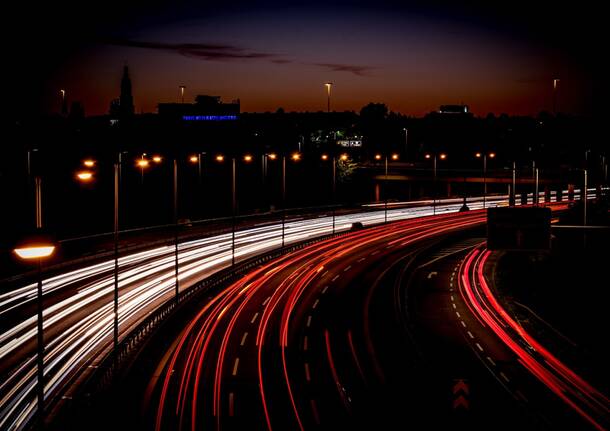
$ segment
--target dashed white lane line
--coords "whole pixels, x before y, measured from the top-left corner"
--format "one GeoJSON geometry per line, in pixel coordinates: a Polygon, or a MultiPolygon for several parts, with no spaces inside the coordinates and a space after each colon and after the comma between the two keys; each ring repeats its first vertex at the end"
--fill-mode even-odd
{"type": "Polygon", "coordinates": [[[309,327],[310,327],[312,319],[312,317],[310,314],[307,318],[306,326],[309,327]]]}
{"type": "Polygon", "coordinates": [[[235,360],[232,372],[232,375],[235,376],[237,375],[239,362],[239,358],[238,356],[235,360]]]}
{"type": "Polygon", "coordinates": [[[350,270],[352,266],[350,265],[349,265],[345,268],[344,268],[343,272],[346,272],[350,270]]]}
{"type": "Polygon", "coordinates": [[[318,306],[319,302],[319,299],[316,299],[312,307],[314,309],[318,306]]]}
{"type": "Polygon", "coordinates": [[[475,342],[476,347],[482,352],[483,352],[483,349],[481,345],[477,342],[476,344],[475,342]]]}
{"type": "Polygon", "coordinates": [[[332,282],[334,282],[341,276],[337,275],[334,277],[333,276],[332,282]]]}
{"type": "Polygon", "coordinates": [[[362,257],[358,259],[357,262],[359,263],[365,260],[367,258],[364,257],[362,257]]]}
{"type": "Polygon", "coordinates": [[[469,331],[467,331],[468,336],[472,339],[474,339],[474,335],[469,331]]]}
{"type": "Polygon", "coordinates": [[[229,394],[229,416],[234,416],[234,393],[232,392],[230,393],[229,394]]]}
{"type": "Polygon", "coordinates": [[[303,350],[306,351],[307,351],[308,347],[308,337],[306,336],[304,337],[303,346],[303,350]]]}
{"type": "Polygon", "coordinates": [[[244,346],[246,339],[248,335],[248,332],[244,332],[244,333],[241,340],[240,345],[240,346],[244,346]]]}
{"type": "Polygon", "coordinates": [[[454,300],[454,296],[452,295],[450,296],[452,303],[454,300]]]}
{"type": "Polygon", "coordinates": [[[257,311],[253,316],[251,320],[251,324],[253,324],[256,320],[259,314],[257,311]]]}
{"type": "Polygon", "coordinates": [[[464,321],[462,320],[460,320],[460,322],[465,329],[466,327],[466,325],[464,321]]]}
{"type": "Polygon", "coordinates": [[[485,358],[494,366],[496,366],[496,364],[492,358],[488,356],[485,358]]]}
{"type": "Polygon", "coordinates": [[[455,310],[457,308],[455,303],[452,304],[452,305],[455,310]]]}
{"type": "Polygon", "coordinates": [[[526,396],[519,390],[516,390],[515,393],[516,396],[521,399],[525,402],[528,402],[528,400],[526,396]]]}
{"type": "Polygon", "coordinates": [[[379,251],[377,250],[373,252],[369,255],[373,256],[379,253],[379,251]]]}
{"type": "Polygon", "coordinates": [[[457,310],[455,313],[458,318],[461,318],[461,316],[459,312],[457,310]]]}
{"type": "Polygon", "coordinates": [[[270,301],[271,297],[272,296],[270,296],[266,298],[262,304],[264,306],[266,306],[269,301],[270,301]]]}
{"type": "Polygon", "coordinates": [[[505,380],[507,383],[510,382],[509,378],[502,372],[498,373],[500,374],[501,378],[505,380]]]}
{"type": "Polygon", "coordinates": [[[322,275],[322,277],[326,276],[329,272],[327,269],[322,275]]]}
{"type": "Polygon", "coordinates": [[[326,286],[322,289],[321,293],[324,294],[326,293],[329,287],[328,285],[326,286]]]}
{"type": "Polygon", "coordinates": [[[306,380],[309,382],[310,381],[311,381],[310,373],[309,368],[309,364],[307,363],[304,364],[306,380]]]}

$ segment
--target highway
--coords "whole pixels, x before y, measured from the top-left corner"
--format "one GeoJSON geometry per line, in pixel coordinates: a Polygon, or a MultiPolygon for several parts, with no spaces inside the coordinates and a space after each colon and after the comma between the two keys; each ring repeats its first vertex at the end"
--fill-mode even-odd
{"type": "MultiPolygon", "coordinates": [[[[112,336],[113,260],[108,260],[45,279],[43,283],[44,302],[45,358],[45,399],[52,402],[69,393],[75,381],[98,363],[111,348],[112,336]]],[[[0,429],[23,429],[36,411],[35,385],[36,381],[36,321],[35,310],[36,288],[34,283],[0,293],[0,377],[0,429]]],[[[154,309],[172,297],[175,287],[173,246],[165,246],[121,257],[119,281],[119,323],[121,334],[125,334],[154,309]]],[[[179,277],[181,289],[186,289],[195,282],[231,265],[231,233],[181,243],[179,251],[179,277]]],[[[282,226],[277,224],[251,228],[236,232],[235,251],[236,261],[280,247],[282,226]]],[[[314,219],[289,222],[285,230],[285,243],[289,244],[331,233],[332,219],[326,216],[314,219]]],[[[382,223],[385,216],[384,211],[374,211],[338,216],[336,222],[336,232],[349,230],[354,222],[370,225],[382,223]]],[[[388,222],[432,215],[430,206],[408,208],[389,208],[387,215],[388,222]]],[[[457,212],[461,206],[461,199],[436,202],[436,215],[457,212]]],[[[487,200],[488,206],[506,204],[507,195],[487,200]]],[[[483,204],[477,202],[469,205],[473,210],[483,204]]]]}
{"type": "MultiPolygon", "coordinates": [[[[464,214],[444,215],[397,223],[350,234],[346,237],[328,240],[289,254],[252,272],[209,299],[174,341],[165,340],[166,349],[146,391],[147,409],[150,413],[150,421],[144,429],[204,429],[208,428],[251,429],[304,429],[316,426],[330,427],[350,424],[355,427],[354,418],[369,418],[370,408],[363,409],[370,399],[370,388],[384,383],[386,353],[380,356],[377,350],[377,342],[393,339],[379,325],[393,325],[395,321],[387,316],[394,316],[400,321],[396,299],[397,292],[381,283],[390,262],[399,262],[423,245],[447,234],[483,224],[486,216],[481,210],[464,214]],[[379,308],[380,292],[385,308],[379,308]],[[354,413],[360,411],[368,413],[362,417],[354,413]]],[[[400,349],[400,338],[395,349],[400,349]]]]}

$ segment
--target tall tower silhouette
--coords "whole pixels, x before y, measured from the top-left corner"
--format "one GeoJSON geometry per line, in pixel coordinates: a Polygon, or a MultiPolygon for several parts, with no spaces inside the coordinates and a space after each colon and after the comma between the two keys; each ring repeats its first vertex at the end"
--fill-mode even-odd
{"type": "Polygon", "coordinates": [[[128,67],[124,66],[122,79],[121,82],[121,91],[119,103],[120,115],[123,116],[129,116],[134,114],[134,108],[132,92],[132,88],[131,81],[129,75],[128,67]]]}

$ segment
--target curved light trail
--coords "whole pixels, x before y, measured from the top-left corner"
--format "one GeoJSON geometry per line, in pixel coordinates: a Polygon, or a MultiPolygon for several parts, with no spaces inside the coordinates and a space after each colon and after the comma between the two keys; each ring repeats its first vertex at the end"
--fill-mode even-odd
{"type": "MultiPolygon", "coordinates": [[[[45,356],[45,400],[52,403],[59,398],[88,367],[95,367],[112,346],[113,323],[113,259],[105,261],[47,278],[43,281],[45,356]]],[[[36,284],[29,284],[0,294],[0,378],[0,429],[18,430],[24,428],[36,412],[36,284]]],[[[154,309],[174,295],[174,245],[130,254],[119,259],[119,326],[121,334],[126,334],[154,309]]],[[[231,234],[223,234],[181,243],[179,247],[179,280],[182,291],[195,282],[231,265],[231,234]]],[[[282,244],[280,223],[261,227],[248,228],[235,233],[235,251],[236,261],[278,248],[282,244]]],[[[326,216],[308,220],[291,221],[285,225],[285,243],[290,244],[332,233],[332,217],[326,216]]],[[[384,222],[384,211],[372,210],[364,213],[336,216],[336,232],[348,231],[354,222],[370,225],[384,222]]],[[[432,215],[430,206],[395,209],[390,207],[387,212],[387,221],[395,221],[432,215]]],[[[459,212],[462,201],[453,199],[437,200],[436,215],[459,212]]],[[[487,206],[506,205],[508,196],[498,196],[487,200],[487,206]]],[[[472,209],[482,208],[482,202],[468,203],[472,209]]]]}
{"type": "Polygon", "coordinates": [[[610,406],[608,398],[580,377],[543,346],[510,316],[497,300],[488,285],[484,272],[484,268],[491,251],[477,248],[468,254],[460,269],[459,283],[461,295],[471,310],[484,326],[489,327],[506,346],[517,356],[518,360],[525,368],[596,429],[605,430],[608,425],[610,406]]]}

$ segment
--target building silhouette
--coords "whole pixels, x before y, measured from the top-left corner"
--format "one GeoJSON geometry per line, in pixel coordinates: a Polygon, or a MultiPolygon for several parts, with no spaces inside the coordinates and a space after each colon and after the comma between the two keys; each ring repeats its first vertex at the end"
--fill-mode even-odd
{"type": "Polygon", "coordinates": [[[131,78],[130,80],[128,67],[124,66],[122,79],[121,80],[121,90],[119,98],[111,101],[110,108],[110,115],[114,117],[128,117],[133,115],[135,110],[133,100],[131,78]]]}

